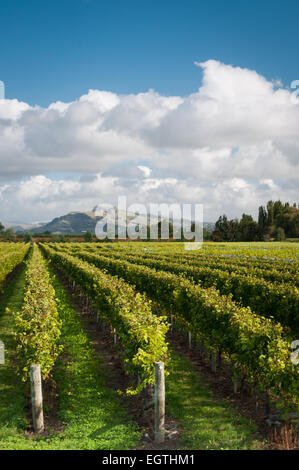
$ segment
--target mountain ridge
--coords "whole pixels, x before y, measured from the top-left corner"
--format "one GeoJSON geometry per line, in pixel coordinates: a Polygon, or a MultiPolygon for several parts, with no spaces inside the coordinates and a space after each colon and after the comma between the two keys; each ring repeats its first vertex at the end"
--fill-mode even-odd
{"type": "MultiPolygon", "coordinates": [[[[56,217],[48,223],[38,224],[18,224],[12,227],[17,233],[22,233],[29,231],[34,234],[48,233],[55,234],[73,234],[80,235],[85,233],[88,231],[95,233],[96,224],[105,216],[109,222],[114,222],[114,216],[110,214],[110,216],[105,209],[96,207],[89,211],[84,212],[80,211],[72,211],[59,217],[56,217]]],[[[125,213],[117,212],[118,220],[120,226],[124,226],[127,218],[127,221],[131,221],[136,218],[136,226],[138,223],[149,225],[149,220],[148,216],[142,214],[138,215],[133,213],[125,213]]],[[[204,228],[208,231],[212,231],[215,225],[214,223],[204,222],[204,228]]],[[[154,223],[158,223],[159,219],[155,216],[154,223]]]]}

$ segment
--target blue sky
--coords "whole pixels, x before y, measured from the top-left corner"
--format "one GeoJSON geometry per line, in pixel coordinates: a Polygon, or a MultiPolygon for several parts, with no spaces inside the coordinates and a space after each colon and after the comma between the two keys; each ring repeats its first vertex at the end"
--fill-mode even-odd
{"type": "Polygon", "coordinates": [[[200,203],[204,205],[204,220],[213,222],[224,212],[229,217],[240,217],[244,212],[256,215],[258,207],[271,199],[298,203],[299,171],[299,93],[297,99],[289,86],[296,80],[299,92],[298,29],[299,0],[159,0],[144,1],[88,0],[0,0],[0,79],[6,84],[6,99],[0,99],[0,222],[44,222],[73,210],[89,210],[97,204],[116,203],[117,196],[127,195],[128,203],[200,203]]]}
{"type": "Polygon", "coordinates": [[[0,0],[0,79],[6,83],[6,96],[24,101],[32,105],[37,104],[44,106],[56,100],[71,101],[85,93],[91,88],[108,90],[118,93],[135,93],[152,88],[164,95],[186,95],[198,89],[202,73],[192,65],[195,60],[203,62],[209,59],[215,59],[224,63],[252,69],[270,79],[280,78],[286,86],[299,77],[298,47],[299,41],[299,0],[213,0],[162,0],[140,1],[64,0],[0,0]]]}

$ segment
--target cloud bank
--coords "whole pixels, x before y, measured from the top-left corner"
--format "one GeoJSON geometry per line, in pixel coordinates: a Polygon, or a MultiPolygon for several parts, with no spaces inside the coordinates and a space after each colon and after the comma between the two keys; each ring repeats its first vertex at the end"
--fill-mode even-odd
{"type": "Polygon", "coordinates": [[[118,195],[127,195],[129,202],[195,202],[204,204],[205,220],[215,220],[223,211],[232,217],[256,210],[257,206],[272,198],[279,198],[293,202],[297,201],[299,171],[299,106],[292,91],[277,83],[268,81],[256,72],[210,60],[204,63],[196,63],[203,71],[203,81],[198,91],[187,96],[163,96],[152,90],[145,93],[120,95],[107,91],[91,90],[72,103],[55,102],[47,108],[33,107],[17,100],[0,100],[0,221],[44,221],[70,210],[87,210],[97,203],[110,202],[114,203],[118,195]]]}

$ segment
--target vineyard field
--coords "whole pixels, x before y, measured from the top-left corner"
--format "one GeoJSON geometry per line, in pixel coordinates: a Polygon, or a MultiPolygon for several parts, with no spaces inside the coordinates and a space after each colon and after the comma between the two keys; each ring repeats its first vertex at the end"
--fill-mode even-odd
{"type": "MultiPolygon", "coordinates": [[[[6,344],[6,363],[0,365],[0,383],[8,382],[0,391],[9,406],[0,419],[0,449],[33,448],[53,449],[98,448],[95,440],[89,437],[79,443],[76,433],[84,437],[89,426],[95,432],[97,420],[111,419],[111,409],[119,408],[115,416],[116,425],[119,430],[119,445],[113,437],[108,444],[104,433],[98,440],[100,448],[146,448],[146,443],[141,443],[141,420],[129,410],[139,408],[151,418],[147,433],[152,436],[154,416],[151,401],[156,398],[157,364],[162,364],[165,369],[166,434],[168,422],[174,422],[179,431],[178,448],[265,448],[267,439],[261,436],[257,439],[259,423],[253,431],[250,423],[271,421],[271,416],[295,416],[295,427],[299,403],[298,356],[295,347],[299,332],[299,245],[295,243],[206,244],[199,250],[185,251],[180,243],[121,242],[117,243],[0,243],[0,285],[2,292],[0,307],[0,337],[6,344]],[[36,363],[40,366],[42,383],[45,388],[44,403],[45,424],[38,439],[26,440],[26,410],[21,408],[28,399],[29,386],[32,382],[31,369],[36,363]],[[212,423],[219,418],[199,405],[202,399],[223,408],[221,431],[219,435],[210,429],[212,423]],[[50,419],[63,430],[59,439],[54,429],[52,437],[46,438],[50,419]],[[116,360],[113,387],[109,388],[109,368],[116,360]],[[187,394],[192,413],[185,413],[182,394],[187,394]],[[250,409],[250,420],[242,414],[244,399],[250,409]],[[210,388],[212,383],[222,391],[216,399],[210,388]],[[11,404],[17,397],[19,405],[15,410],[11,404]],[[240,405],[231,406],[233,396],[240,405]],[[87,408],[84,414],[84,397],[87,397],[87,408]],[[228,438],[227,429],[234,429],[228,438]],[[58,401],[53,405],[54,394],[58,401]],[[23,286],[17,293],[17,285],[23,286]],[[206,431],[207,441],[202,437],[206,431]],[[105,397],[103,406],[100,397],[105,397]]],[[[30,430],[34,423],[34,412],[30,430]]]]}

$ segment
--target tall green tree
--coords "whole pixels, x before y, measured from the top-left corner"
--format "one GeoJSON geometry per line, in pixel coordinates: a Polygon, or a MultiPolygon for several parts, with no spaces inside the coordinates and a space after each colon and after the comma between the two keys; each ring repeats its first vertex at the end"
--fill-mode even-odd
{"type": "Polygon", "coordinates": [[[260,228],[261,232],[264,232],[267,226],[267,212],[264,206],[260,206],[259,208],[258,223],[258,224],[260,228]]]}
{"type": "Polygon", "coordinates": [[[249,241],[264,240],[274,238],[282,240],[286,238],[299,238],[299,210],[295,202],[292,206],[289,202],[283,203],[279,200],[277,201],[268,201],[266,208],[260,205],[258,212],[258,222],[254,221],[253,217],[247,214],[243,214],[241,219],[228,220],[226,215],[220,216],[215,225],[215,229],[212,234],[213,241],[249,241]]]}
{"type": "Polygon", "coordinates": [[[25,243],[29,243],[32,242],[33,238],[31,233],[30,232],[26,232],[25,234],[24,232],[23,238],[25,243]]]}
{"type": "Polygon", "coordinates": [[[93,236],[92,232],[88,231],[84,234],[84,238],[85,242],[92,242],[93,240],[93,236]]]}
{"type": "Polygon", "coordinates": [[[283,228],[282,227],[278,227],[276,233],[276,238],[278,241],[282,241],[285,240],[286,236],[285,238],[285,232],[283,228]]]}
{"type": "Polygon", "coordinates": [[[268,226],[272,226],[274,223],[274,205],[273,201],[269,201],[267,204],[267,224],[268,226]]]}
{"type": "Polygon", "coordinates": [[[10,241],[10,242],[15,241],[16,237],[16,233],[14,232],[13,228],[9,228],[5,230],[4,235],[5,240],[10,241]]]}

